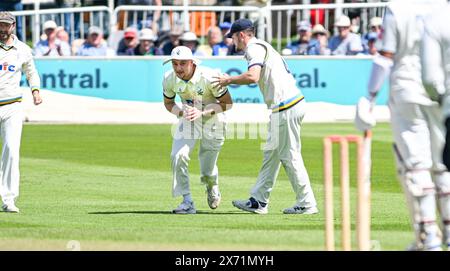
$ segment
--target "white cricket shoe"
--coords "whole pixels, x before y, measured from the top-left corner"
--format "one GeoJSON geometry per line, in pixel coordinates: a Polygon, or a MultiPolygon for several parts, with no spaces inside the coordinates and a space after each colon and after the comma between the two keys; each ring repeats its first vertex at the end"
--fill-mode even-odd
{"type": "Polygon", "coordinates": [[[219,205],[221,201],[221,196],[218,185],[213,185],[212,187],[208,185],[207,186],[207,200],[208,204],[211,209],[216,209],[219,205]]]}
{"type": "Polygon", "coordinates": [[[440,238],[436,237],[431,234],[429,234],[423,243],[412,242],[406,249],[408,251],[442,251],[441,242],[440,238]]]}
{"type": "Polygon", "coordinates": [[[267,203],[263,208],[261,205],[256,199],[252,198],[251,198],[247,200],[236,200],[232,201],[233,206],[237,207],[239,209],[249,212],[260,214],[267,214],[268,212],[268,207],[267,203]]]}
{"type": "Polygon", "coordinates": [[[283,210],[283,213],[286,214],[316,214],[319,212],[317,208],[318,207],[302,207],[295,205],[293,207],[287,208],[283,210]]]}
{"type": "Polygon", "coordinates": [[[195,214],[196,212],[196,208],[195,210],[194,203],[192,202],[187,202],[183,201],[177,208],[172,211],[175,214],[195,214]]]}
{"type": "Polygon", "coordinates": [[[442,251],[442,246],[441,248],[442,241],[440,236],[438,235],[440,234],[432,233],[428,233],[424,241],[424,250],[427,251],[442,251]]]}
{"type": "Polygon", "coordinates": [[[5,212],[15,213],[19,213],[19,208],[17,207],[13,204],[3,204],[2,206],[2,210],[5,212]]]}

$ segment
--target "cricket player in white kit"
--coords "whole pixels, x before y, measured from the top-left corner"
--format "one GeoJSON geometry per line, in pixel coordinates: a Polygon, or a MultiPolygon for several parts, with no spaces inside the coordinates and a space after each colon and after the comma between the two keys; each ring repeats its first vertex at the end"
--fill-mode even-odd
{"type": "Polygon", "coordinates": [[[192,214],[196,213],[190,190],[189,183],[188,163],[190,159],[190,155],[197,141],[200,140],[199,154],[201,177],[201,182],[206,186],[208,206],[212,209],[216,209],[220,203],[221,197],[219,186],[217,162],[219,152],[224,142],[226,132],[224,112],[232,107],[232,99],[226,87],[216,87],[212,85],[212,78],[221,72],[200,66],[198,60],[194,58],[190,49],[184,46],[178,46],[173,49],[170,58],[164,62],[166,63],[171,61],[173,69],[164,75],[163,86],[164,103],[167,110],[180,118],[174,135],[171,156],[173,176],[173,197],[183,196],[183,202],[172,212],[179,214],[192,214]],[[181,109],[175,102],[176,94],[180,97],[183,105],[181,109]]]}
{"type": "Polygon", "coordinates": [[[389,106],[391,114],[391,122],[394,138],[394,149],[399,177],[405,193],[416,237],[415,243],[408,249],[417,250],[440,250],[443,242],[447,246],[447,241],[442,242],[436,214],[439,209],[443,221],[446,225],[444,235],[448,236],[449,204],[448,195],[450,184],[450,176],[446,168],[443,164],[441,155],[444,142],[444,130],[441,111],[438,103],[428,95],[422,83],[420,52],[420,45],[424,32],[424,26],[428,23],[424,19],[441,1],[420,0],[402,1],[398,0],[390,3],[387,7],[383,23],[382,49],[379,56],[375,57],[368,88],[368,97],[361,98],[357,106],[355,125],[362,131],[369,129],[376,123],[371,110],[375,102],[375,98],[386,76],[390,75],[390,83],[389,106]],[[438,209],[436,205],[436,193],[439,197],[438,209]]]}
{"type": "Polygon", "coordinates": [[[252,189],[248,200],[233,200],[233,206],[245,211],[261,214],[267,214],[270,194],[274,186],[281,164],[285,169],[296,196],[296,202],[294,206],[284,210],[284,214],[314,214],[318,212],[316,201],[310,183],[309,177],[304,164],[301,153],[301,141],[300,137],[301,123],[305,113],[305,104],[304,97],[296,85],[296,81],[288,69],[286,63],[279,53],[269,44],[256,38],[253,23],[247,19],[239,19],[233,23],[227,37],[232,38],[237,50],[245,50],[245,57],[248,63],[248,71],[240,75],[230,77],[225,74],[217,77],[215,83],[223,87],[233,83],[240,85],[258,83],[266,104],[272,111],[269,124],[268,138],[264,151],[264,157],[257,181],[252,189]]]}
{"type": "MultiPolygon", "coordinates": [[[[441,123],[445,122],[446,138],[443,153],[443,161],[447,168],[450,169],[450,68],[450,27],[450,2],[443,6],[439,6],[430,16],[425,19],[425,33],[422,39],[421,55],[423,84],[429,95],[439,102],[442,106],[443,116],[441,123]]],[[[444,241],[448,249],[450,249],[450,182],[448,178],[440,180],[445,183],[437,184],[437,196],[440,203],[441,217],[444,228],[444,241]]]]}
{"type": "Polygon", "coordinates": [[[14,16],[8,12],[0,12],[0,120],[1,137],[3,142],[2,150],[1,169],[1,180],[0,193],[2,200],[2,211],[16,213],[20,212],[15,203],[19,195],[19,182],[20,178],[19,167],[19,160],[23,115],[23,111],[21,103],[23,93],[20,87],[20,82],[23,71],[25,73],[32,92],[34,103],[36,105],[40,104],[42,100],[39,93],[40,85],[40,79],[35,67],[31,49],[13,34],[16,24],[14,16]]]}

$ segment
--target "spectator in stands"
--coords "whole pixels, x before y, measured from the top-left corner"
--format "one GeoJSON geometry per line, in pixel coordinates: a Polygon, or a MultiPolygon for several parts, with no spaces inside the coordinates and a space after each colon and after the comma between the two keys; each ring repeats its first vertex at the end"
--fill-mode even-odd
{"type": "MultiPolygon", "coordinates": [[[[245,52],[241,50],[242,51],[237,51],[235,46],[231,38],[227,38],[227,34],[231,28],[231,23],[227,22],[225,22],[219,25],[220,29],[221,27],[223,37],[223,41],[222,43],[226,44],[228,47],[226,55],[244,55],[245,52]]],[[[216,55],[222,55],[225,50],[224,48],[217,48],[218,54],[216,55]]],[[[213,48],[213,52],[214,54],[214,50],[213,48]]],[[[217,44],[216,47],[218,47],[217,44]]]]}
{"type": "Polygon", "coordinates": [[[351,23],[350,30],[351,33],[359,34],[360,28],[360,19],[359,17],[357,18],[351,19],[351,23]]]}
{"type": "Polygon", "coordinates": [[[212,49],[213,49],[212,55],[215,56],[226,56],[228,53],[233,43],[231,38],[227,38],[226,35],[230,29],[232,24],[228,22],[224,22],[219,25],[219,26],[222,36],[222,41],[219,43],[214,45],[212,49]]]}
{"type": "Polygon", "coordinates": [[[287,48],[291,50],[293,56],[294,55],[307,55],[308,53],[308,48],[311,37],[311,25],[308,21],[304,20],[306,21],[300,21],[297,25],[297,32],[299,37],[298,40],[288,44],[287,48]]]}
{"type": "Polygon", "coordinates": [[[364,47],[364,54],[372,55],[376,55],[378,54],[378,50],[376,45],[379,40],[377,33],[373,32],[369,32],[367,36],[367,40],[364,47]]]}
{"type": "MultiPolygon", "coordinates": [[[[127,26],[134,27],[138,29],[147,28],[151,28],[154,33],[158,33],[159,27],[158,23],[161,15],[161,10],[156,11],[147,13],[145,17],[143,11],[135,12],[130,11],[128,14],[127,26]],[[137,21],[135,24],[134,15],[135,13],[137,17],[136,19],[137,21]]],[[[162,0],[119,0],[117,5],[133,5],[152,6],[150,5],[162,6],[162,0]]]]}
{"type": "Polygon", "coordinates": [[[381,27],[383,22],[382,18],[378,17],[372,17],[369,24],[370,30],[370,32],[374,32],[377,33],[378,37],[376,38],[381,39],[381,27]]]}
{"type": "Polygon", "coordinates": [[[222,42],[222,33],[219,27],[215,26],[213,26],[209,28],[207,35],[207,40],[208,44],[199,45],[197,51],[202,53],[203,55],[208,56],[212,56],[213,54],[213,46],[222,42]]]}
{"type": "MultiPolygon", "coordinates": [[[[35,44],[34,49],[34,56],[71,56],[71,51],[70,46],[68,42],[57,38],[57,26],[55,22],[50,20],[51,21],[46,21],[43,25],[43,29],[44,33],[40,41],[35,44]]],[[[59,36],[61,37],[61,33],[59,36]]]]}
{"type": "Polygon", "coordinates": [[[180,38],[180,45],[190,48],[194,56],[204,56],[206,55],[202,52],[197,50],[199,43],[196,35],[192,32],[184,32],[180,38]]]}
{"type": "Polygon", "coordinates": [[[226,35],[229,31],[231,28],[231,23],[227,21],[224,22],[219,24],[219,27],[222,33],[223,38],[223,42],[224,40],[228,46],[229,45],[233,44],[233,43],[231,38],[227,38],[226,35]]]}
{"type": "MultiPolygon", "coordinates": [[[[369,34],[370,34],[373,33],[376,35],[376,41],[375,45],[377,50],[381,49],[381,34],[382,18],[378,17],[374,17],[370,19],[369,28],[369,32],[364,35],[363,38],[363,44],[366,50],[367,48],[368,50],[369,34]]],[[[372,34],[372,40],[375,36],[372,34]]]]}
{"type": "Polygon", "coordinates": [[[103,32],[99,27],[95,26],[91,26],[88,31],[88,36],[84,43],[81,45],[76,54],[76,55],[81,56],[106,56],[110,53],[108,53],[108,48],[106,43],[103,39],[103,32]]]}
{"type": "Polygon", "coordinates": [[[325,29],[323,25],[319,24],[317,24],[313,27],[312,32],[312,38],[310,41],[308,48],[308,55],[330,55],[331,53],[330,49],[328,47],[328,42],[329,32],[325,29]]]}
{"type": "Polygon", "coordinates": [[[351,33],[350,29],[351,23],[349,17],[343,15],[335,22],[335,26],[337,27],[339,34],[332,37],[329,41],[329,46],[332,55],[355,55],[363,51],[362,42],[360,36],[354,33],[351,33]]]}
{"type": "MultiPolygon", "coordinates": [[[[351,24],[350,28],[353,33],[358,33],[359,31],[359,27],[361,19],[361,8],[348,8],[346,13],[349,18],[351,22],[351,24]]],[[[366,0],[344,0],[344,3],[361,3],[366,2],[366,0]]]]}
{"type": "Polygon", "coordinates": [[[155,41],[157,40],[157,36],[153,33],[152,29],[146,28],[144,28],[140,31],[139,36],[139,44],[136,48],[127,50],[127,55],[163,55],[163,53],[161,49],[155,46],[155,41]]]}
{"type": "Polygon", "coordinates": [[[120,40],[117,51],[117,55],[128,55],[127,51],[131,50],[131,51],[135,49],[138,45],[139,41],[137,37],[137,29],[130,27],[124,31],[124,37],[120,40]]]}
{"type": "MultiPolygon", "coordinates": [[[[64,28],[67,33],[69,33],[69,39],[72,40],[81,38],[80,33],[80,13],[76,12],[72,13],[64,13],[64,28]]],[[[77,8],[82,6],[82,1],[80,0],[56,0],[56,3],[57,7],[62,8],[77,8]]]]}
{"type": "Polygon", "coordinates": [[[58,26],[55,31],[56,33],[56,38],[64,42],[67,42],[70,46],[70,42],[69,35],[62,26],[58,26]]]}
{"type": "Polygon", "coordinates": [[[183,30],[181,25],[179,25],[175,24],[172,28],[169,34],[169,38],[170,40],[164,44],[162,49],[164,55],[170,55],[172,51],[172,49],[180,45],[180,37],[183,33],[183,30]]]}

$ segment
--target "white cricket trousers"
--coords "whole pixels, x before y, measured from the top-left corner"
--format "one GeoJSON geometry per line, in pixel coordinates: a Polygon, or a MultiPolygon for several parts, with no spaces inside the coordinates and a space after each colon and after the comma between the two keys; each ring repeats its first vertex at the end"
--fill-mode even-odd
{"type": "Polygon", "coordinates": [[[450,239],[450,175],[446,169],[442,162],[442,155],[445,138],[445,128],[441,109],[437,104],[428,106],[410,103],[397,103],[391,98],[389,105],[391,113],[391,123],[396,149],[397,165],[401,180],[406,196],[409,209],[415,228],[418,240],[420,237],[420,233],[424,230],[419,227],[424,227],[425,231],[436,231],[436,210],[440,211],[442,221],[445,226],[444,233],[450,239]],[[427,225],[431,225],[432,229],[427,230],[427,225]],[[436,201],[438,205],[436,209],[436,201]]]}
{"type": "Polygon", "coordinates": [[[2,148],[1,171],[1,182],[0,193],[3,203],[6,204],[14,203],[19,195],[19,182],[20,178],[19,165],[19,161],[21,137],[23,121],[23,112],[22,105],[19,101],[14,103],[0,106],[0,130],[3,143],[2,148]]]}
{"type": "Polygon", "coordinates": [[[201,183],[208,184],[218,185],[218,169],[216,165],[220,150],[225,141],[225,122],[218,120],[218,115],[214,117],[205,122],[198,121],[190,122],[182,118],[180,120],[176,127],[176,131],[172,133],[174,138],[172,146],[171,157],[171,163],[173,175],[173,180],[172,193],[173,197],[185,195],[190,193],[189,174],[188,167],[191,153],[194,148],[197,141],[200,141],[200,145],[198,157],[200,162],[201,183]]]}
{"type": "Polygon", "coordinates": [[[282,164],[287,174],[296,196],[297,205],[301,207],[315,207],[317,204],[311,187],[310,180],[301,155],[301,139],[300,137],[301,125],[305,112],[305,101],[301,101],[296,105],[291,108],[278,113],[272,113],[270,118],[267,141],[263,151],[264,159],[256,183],[251,190],[251,196],[261,202],[268,203],[271,192],[274,186],[279,172],[280,166],[282,164]]]}

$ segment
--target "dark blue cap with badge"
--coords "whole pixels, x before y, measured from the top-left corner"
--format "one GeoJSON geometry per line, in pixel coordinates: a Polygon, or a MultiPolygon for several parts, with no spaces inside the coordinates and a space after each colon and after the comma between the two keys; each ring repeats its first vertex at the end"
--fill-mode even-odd
{"type": "Polygon", "coordinates": [[[238,19],[233,23],[229,32],[226,37],[229,38],[231,38],[233,34],[238,32],[246,30],[250,28],[253,28],[254,26],[251,20],[247,19],[238,19]]]}

